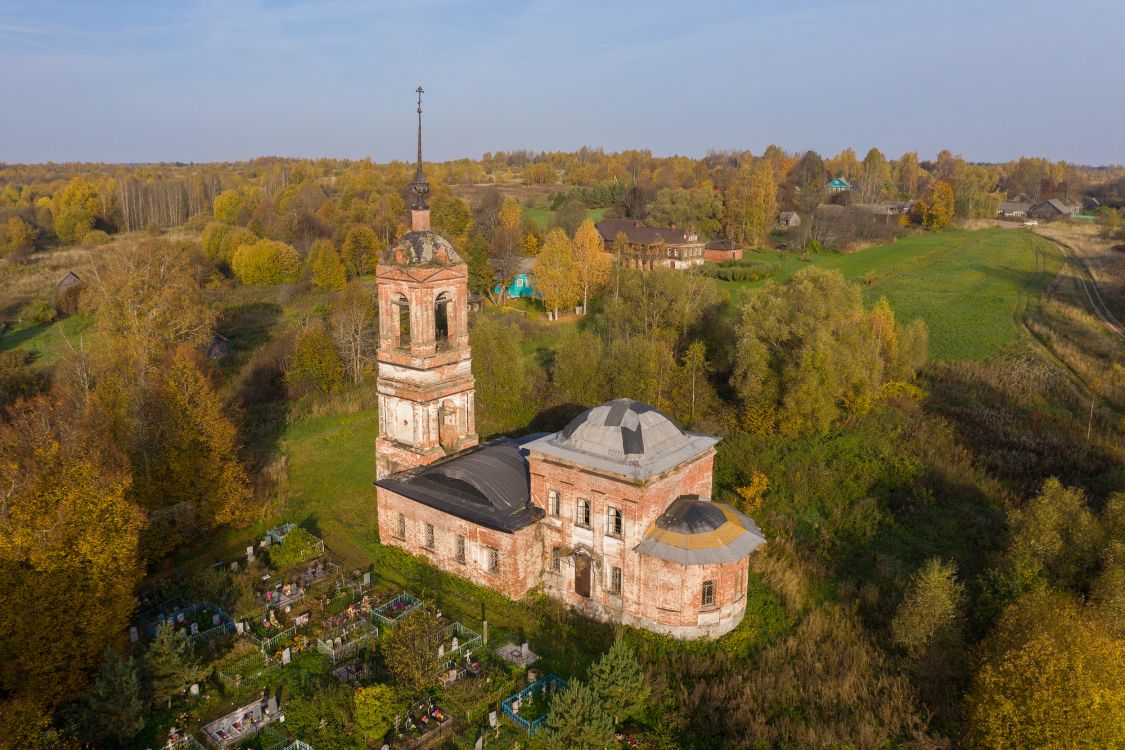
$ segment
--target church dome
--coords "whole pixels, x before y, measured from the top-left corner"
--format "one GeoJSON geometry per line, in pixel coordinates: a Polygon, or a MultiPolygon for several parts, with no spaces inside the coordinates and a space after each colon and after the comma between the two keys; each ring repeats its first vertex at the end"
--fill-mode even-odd
{"type": "Polygon", "coordinates": [[[451,244],[444,237],[428,229],[420,231],[411,231],[404,235],[394,246],[384,253],[382,262],[386,264],[414,266],[419,265],[429,265],[448,266],[460,264],[462,260],[451,244]]]}
{"type": "Polygon", "coordinates": [[[528,449],[565,459],[584,465],[640,479],[644,479],[666,471],[698,456],[718,442],[718,438],[683,431],[663,412],[645,403],[623,398],[613,400],[587,410],[574,419],[563,430],[526,444],[528,449]]]}
{"type": "Polygon", "coordinates": [[[710,501],[695,495],[681,495],[675,499],[645,532],[642,540],[635,549],[640,553],[681,564],[722,564],[740,561],[764,543],[765,539],[753,520],[727,505],[710,501]]]}

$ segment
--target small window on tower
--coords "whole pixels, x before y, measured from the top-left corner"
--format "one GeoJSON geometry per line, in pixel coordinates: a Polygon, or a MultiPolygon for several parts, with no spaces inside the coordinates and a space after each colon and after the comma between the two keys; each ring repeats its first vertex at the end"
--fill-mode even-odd
{"type": "Polygon", "coordinates": [[[702,591],[702,606],[706,608],[715,606],[715,582],[710,580],[703,582],[702,591]]]}
{"type": "Polygon", "coordinates": [[[433,549],[435,544],[435,539],[434,528],[432,524],[426,523],[424,529],[424,546],[428,549],[433,549]]]}
{"type": "Polygon", "coordinates": [[[395,302],[398,309],[399,335],[399,347],[404,348],[409,348],[411,341],[411,335],[410,306],[406,296],[399,294],[395,302]]]}
{"type": "Polygon", "coordinates": [[[443,349],[448,348],[449,344],[449,307],[451,300],[450,296],[448,292],[442,292],[436,299],[434,304],[435,322],[435,341],[438,348],[443,349]]]}
{"type": "Polygon", "coordinates": [[[486,562],[486,570],[490,573],[494,574],[499,572],[499,553],[497,549],[489,547],[485,549],[486,555],[485,564],[486,562]]]}
{"type": "Polygon", "coordinates": [[[456,535],[455,550],[455,558],[458,563],[466,563],[466,541],[464,536],[460,534],[456,535]]]}
{"type": "Polygon", "coordinates": [[[406,519],[403,513],[399,513],[397,520],[397,538],[401,539],[405,539],[406,533],[406,519]]]}
{"type": "Polygon", "coordinates": [[[618,566],[611,566],[610,571],[609,589],[611,593],[620,594],[622,590],[622,569],[618,566]]]}

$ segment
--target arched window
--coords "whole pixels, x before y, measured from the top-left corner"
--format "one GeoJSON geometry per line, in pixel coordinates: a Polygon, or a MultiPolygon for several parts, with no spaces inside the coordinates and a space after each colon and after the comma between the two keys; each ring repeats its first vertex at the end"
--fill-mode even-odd
{"type": "Polygon", "coordinates": [[[435,341],[439,349],[447,348],[449,344],[449,313],[448,311],[451,300],[448,292],[442,292],[436,297],[434,305],[435,337],[435,341]]]}
{"type": "Polygon", "coordinates": [[[399,333],[399,346],[403,348],[408,348],[411,343],[411,335],[410,306],[406,296],[401,294],[396,298],[395,303],[398,309],[399,333]]]}
{"type": "Polygon", "coordinates": [[[589,500],[582,498],[578,498],[576,505],[576,515],[575,524],[589,529],[591,520],[591,509],[589,500]]]}

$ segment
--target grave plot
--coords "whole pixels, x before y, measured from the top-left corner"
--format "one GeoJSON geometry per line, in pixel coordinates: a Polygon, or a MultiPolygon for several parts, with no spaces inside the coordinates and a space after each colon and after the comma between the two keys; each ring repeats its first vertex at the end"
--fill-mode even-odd
{"type": "Polygon", "coordinates": [[[298,628],[307,624],[310,618],[308,614],[300,615],[290,622],[284,622],[278,615],[277,610],[268,609],[263,613],[247,618],[236,625],[236,629],[251,643],[255,645],[264,655],[273,654],[284,646],[296,636],[298,628]]]}
{"type": "Polygon", "coordinates": [[[379,624],[386,627],[392,627],[400,620],[416,608],[421,606],[422,602],[407,592],[403,592],[374,610],[374,615],[379,624]]]}
{"type": "Polygon", "coordinates": [[[154,618],[143,622],[144,629],[149,638],[155,636],[157,628],[169,621],[175,629],[180,630],[192,646],[197,646],[227,632],[233,631],[235,626],[231,617],[219,607],[209,602],[187,603],[179,597],[160,606],[154,618]]]}
{"type": "Polygon", "coordinates": [[[276,569],[282,570],[322,555],[325,551],[324,541],[302,528],[290,523],[286,523],[268,531],[265,542],[270,565],[276,569]]]}
{"type": "Polygon", "coordinates": [[[407,749],[420,747],[424,745],[429,746],[452,734],[454,724],[447,713],[441,709],[429,698],[414,705],[401,717],[396,717],[394,725],[394,747],[407,749]]]}
{"type": "Polygon", "coordinates": [[[479,651],[482,644],[481,636],[457,622],[453,622],[445,627],[443,634],[443,640],[439,647],[438,653],[439,659],[445,659],[442,674],[439,679],[443,686],[448,686],[467,673],[478,674],[481,668],[479,659],[474,658],[474,652],[479,651]]]}
{"type": "Polygon", "coordinates": [[[164,745],[160,746],[159,750],[207,750],[204,746],[190,734],[178,732],[174,729],[170,731],[170,737],[164,745]]]}
{"type": "Polygon", "coordinates": [[[328,619],[321,626],[322,632],[317,638],[317,649],[331,658],[335,664],[354,656],[364,644],[372,643],[378,636],[378,629],[372,622],[371,609],[369,603],[365,612],[362,607],[354,606],[342,614],[328,619]]]}
{"type": "Polygon", "coordinates": [[[276,698],[272,695],[267,699],[258,699],[218,718],[201,728],[201,732],[208,745],[219,750],[234,746],[244,741],[278,719],[279,713],[276,698]]]}
{"type": "Polygon", "coordinates": [[[332,676],[343,683],[354,684],[367,681],[374,673],[369,664],[365,661],[361,659],[355,659],[338,666],[332,670],[332,676]]]}
{"type": "Polygon", "coordinates": [[[263,678],[278,662],[270,659],[256,646],[247,642],[240,642],[231,654],[225,657],[215,665],[215,672],[224,685],[236,688],[247,682],[252,682],[263,678]]]}
{"type": "Polygon", "coordinates": [[[550,699],[554,693],[566,687],[566,682],[554,674],[548,674],[507,698],[501,703],[504,713],[532,737],[547,720],[550,699]]]}

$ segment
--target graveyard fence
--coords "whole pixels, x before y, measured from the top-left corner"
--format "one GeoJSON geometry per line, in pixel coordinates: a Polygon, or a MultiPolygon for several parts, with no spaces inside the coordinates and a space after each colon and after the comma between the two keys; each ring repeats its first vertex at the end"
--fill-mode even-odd
{"type": "Polygon", "coordinates": [[[290,639],[296,635],[296,626],[293,626],[268,638],[260,639],[249,633],[246,634],[249,641],[255,645],[266,655],[270,654],[290,639]]]}
{"type": "Polygon", "coordinates": [[[378,636],[378,628],[364,621],[360,621],[334,634],[329,634],[322,638],[317,639],[317,650],[332,658],[333,662],[337,663],[354,655],[364,643],[378,636]]]}
{"type": "Polygon", "coordinates": [[[444,668],[448,670],[458,666],[463,655],[482,646],[482,636],[465,627],[460,622],[454,622],[444,629],[444,640],[450,640],[456,636],[458,642],[457,647],[446,652],[447,660],[444,668]]]}
{"type": "Polygon", "coordinates": [[[537,692],[544,693],[553,693],[565,687],[566,683],[563,679],[553,674],[548,674],[507,698],[502,703],[502,709],[506,715],[527,732],[529,736],[533,736],[540,727],[546,722],[548,713],[530,720],[519,715],[518,708],[521,703],[537,692]]]}
{"type": "Polygon", "coordinates": [[[389,601],[374,609],[373,613],[380,623],[387,627],[393,627],[397,621],[414,609],[421,606],[422,602],[407,592],[403,592],[389,601]]]}

